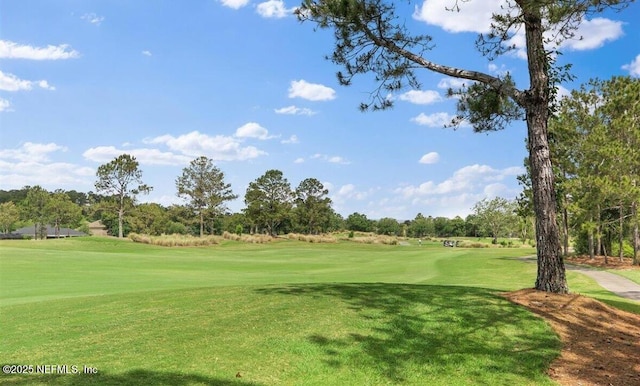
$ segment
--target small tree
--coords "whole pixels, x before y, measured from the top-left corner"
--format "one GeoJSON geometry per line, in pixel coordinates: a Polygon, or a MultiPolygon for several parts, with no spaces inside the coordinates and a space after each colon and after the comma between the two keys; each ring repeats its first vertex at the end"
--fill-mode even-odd
{"type": "Polygon", "coordinates": [[[82,218],[82,211],[79,205],[75,204],[66,193],[60,190],[58,190],[52,194],[48,203],[48,212],[50,213],[51,219],[55,228],[55,233],[56,237],[60,237],[60,227],[66,227],[79,226],[79,223],[82,218]]]}
{"type": "Polygon", "coordinates": [[[118,237],[123,239],[123,221],[127,205],[132,205],[135,201],[137,194],[148,194],[152,188],[142,183],[142,172],[139,168],[139,164],[135,157],[127,154],[123,154],[106,164],[99,166],[96,175],[99,180],[95,183],[96,191],[112,196],[116,199],[116,208],[118,216],[118,237]]]}
{"type": "Polygon", "coordinates": [[[493,242],[497,244],[497,237],[506,235],[508,230],[517,222],[516,211],[516,206],[515,202],[499,197],[490,200],[484,199],[475,204],[473,211],[478,220],[481,225],[486,228],[493,238],[493,242]]]}
{"type": "Polygon", "coordinates": [[[35,238],[46,238],[46,225],[52,219],[48,207],[48,203],[50,199],[50,195],[48,191],[39,186],[29,187],[25,200],[22,203],[22,210],[23,216],[29,221],[33,221],[35,228],[35,238]]]}
{"type": "Polygon", "coordinates": [[[13,229],[14,224],[18,222],[20,217],[20,213],[18,207],[11,201],[10,201],[0,204],[0,230],[4,233],[10,233],[13,229]]]}
{"type": "Polygon", "coordinates": [[[213,164],[213,160],[202,156],[190,162],[189,167],[183,169],[182,175],[177,178],[176,185],[178,192],[178,196],[185,198],[189,200],[189,205],[199,217],[200,229],[200,238],[204,233],[205,216],[208,214],[213,217],[222,215],[226,209],[225,203],[239,197],[232,192],[230,184],[224,183],[224,173],[213,164]]]}
{"type": "Polygon", "coordinates": [[[393,218],[385,217],[378,220],[376,230],[377,234],[393,236],[397,236],[401,233],[401,228],[399,222],[393,218]]]}
{"type": "Polygon", "coordinates": [[[298,222],[305,232],[311,234],[315,234],[320,233],[321,229],[326,228],[330,218],[331,212],[331,199],[326,196],[330,193],[316,178],[307,178],[300,183],[295,192],[295,211],[298,222]]]}
{"type": "Polygon", "coordinates": [[[374,226],[372,221],[368,219],[366,215],[357,212],[353,212],[355,213],[350,214],[345,221],[345,225],[346,229],[352,231],[369,232],[373,231],[374,226]]]}
{"type": "Polygon", "coordinates": [[[291,214],[293,194],[289,183],[281,171],[271,169],[254,181],[250,183],[245,195],[245,202],[246,206],[245,213],[248,219],[256,226],[264,226],[270,235],[275,236],[280,226],[291,214]]]}

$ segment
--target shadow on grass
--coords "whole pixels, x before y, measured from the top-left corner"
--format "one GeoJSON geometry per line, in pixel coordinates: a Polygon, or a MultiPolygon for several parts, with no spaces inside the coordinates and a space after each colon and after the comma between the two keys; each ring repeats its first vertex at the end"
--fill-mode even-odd
{"type": "Polygon", "coordinates": [[[261,288],[255,291],[266,295],[283,294],[294,296],[330,297],[337,302],[344,302],[354,313],[350,332],[341,334],[330,332],[309,336],[308,341],[322,349],[326,365],[338,368],[366,364],[393,383],[407,382],[407,372],[420,371],[424,376],[469,379],[485,384],[491,384],[497,376],[501,383],[507,380],[548,380],[544,374],[550,362],[559,354],[560,342],[547,325],[527,311],[508,302],[489,289],[463,287],[374,283],[376,284],[316,284],[261,288]]]}
{"type": "Polygon", "coordinates": [[[26,374],[24,375],[0,375],[0,384],[13,386],[24,385],[50,385],[73,386],[98,385],[136,386],[145,385],[179,386],[194,385],[221,386],[239,385],[244,386],[258,386],[261,384],[250,382],[246,382],[239,378],[233,378],[234,374],[228,379],[223,379],[193,374],[174,373],[137,369],[125,373],[117,374],[110,374],[105,372],[101,372],[97,374],[63,374],[41,375],[26,374]]]}

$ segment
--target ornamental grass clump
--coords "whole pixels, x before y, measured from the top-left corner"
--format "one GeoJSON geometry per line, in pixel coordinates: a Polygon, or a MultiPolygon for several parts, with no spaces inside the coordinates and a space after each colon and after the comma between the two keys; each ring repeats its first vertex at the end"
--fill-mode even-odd
{"type": "Polygon", "coordinates": [[[135,233],[131,233],[127,236],[133,241],[139,243],[168,247],[182,247],[205,246],[218,244],[218,237],[216,236],[195,237],[190,235],[175,234],[158,236],[144,235],[135,233]]]}
{"type": "Polygon", "coordinates": [[[293,233],[290,233],[286,236],[291,240],[295,240],[312,243],[333,243],[338,242],[336,238],[329,235],[309,235],[293,233]]]}
{"type": "Polygon", "coordinates": [[[271,236],[262,234],[246,234],[240,235],[232,233],[225,231],[222,236],[224,239],[241,242],[258,244],[271,242],[273,238],[271,236]]]}

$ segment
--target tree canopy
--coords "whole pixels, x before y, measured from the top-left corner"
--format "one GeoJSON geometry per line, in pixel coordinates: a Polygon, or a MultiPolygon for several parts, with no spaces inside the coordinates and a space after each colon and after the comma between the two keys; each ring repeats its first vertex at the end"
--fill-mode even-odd
{"type": "Polygon", "coordinates": [[[283,222],[288,217],[293,206],[293,193],[288,181],[279,170],[272,169],[267,171],[261,176],[249,184],[245,196],[245,204],[247,205],[245,212],[247,218],[253,222],[254,226],[259,227],[265,227],[267,231],[270,235],[276,235],[280,226],[283,222]]]}
{"type": "Polygon", "coordinates": [[[176,185],[179,196],[188,199],[189,206],[193,209],[199,217],[200,225],[200,235],[202,238],[204,231],[204,221],[206,214],[213,216],[217,216],[224,213],[226,209],[225,203],[238,197],[233,192],[230,184],[224,182],[224,174],[219,168],[214,165],[213,160],[203,156],[193,159],[188,167],[183,169],[182,174],[176,180],[176,185]]]}
{"type": "Polygon", "coordinates": [[[101,193],[111,196],[116,199],[116,208],[118,215],[118,234],[121,239],[123,236],[123,224],[125,209],[128,203],[132,203],[137,195],[142,193],[146,195],[152,188],[146,185],[142,181],[142,172],[139,168],[139,164],[135,157],[127,154],[122,154],[111,161],[98,167],[96,174],[98,179],[95,184],[96,190],[101,193]]]}

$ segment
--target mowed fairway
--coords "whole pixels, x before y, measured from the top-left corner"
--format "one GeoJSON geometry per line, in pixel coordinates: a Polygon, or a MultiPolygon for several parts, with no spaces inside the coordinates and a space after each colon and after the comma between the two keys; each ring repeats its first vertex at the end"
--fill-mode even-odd
{"type": "Polygon", "coordinates": [[[497,296],[500,291],[531,287],[535,277],[535,264],[526,264],[513,258],[534,253],[532,249],[472,249],[444,248],[439,245],[407,246],[367,245],[345,242],[334,244],[312,244],[283,240],[263,246],[230,242],[207,248],[163,248],[104,238],[89,238],[70,240],[0,242],[0,357],[3,364],[66,366],[68,372],[84,366],[98,369],[97,374],[53,374],[1,375],[0,384],[21,385],[43,384],[66,385],[104,384],[123,385],[371,385],[396,384],[435,385],[552,385],[544,373],[561,346],[556,336],[543,321],[497,296]]]}

